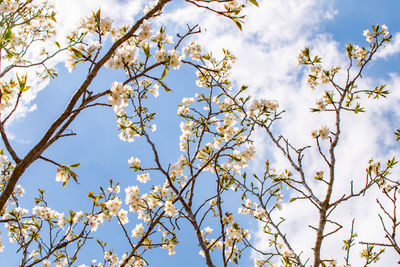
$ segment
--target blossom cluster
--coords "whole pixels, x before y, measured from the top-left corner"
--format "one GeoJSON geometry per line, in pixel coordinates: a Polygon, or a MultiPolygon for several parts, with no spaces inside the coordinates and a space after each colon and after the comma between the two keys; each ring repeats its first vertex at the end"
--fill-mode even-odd
{"type": "Polygon", "coordinates": [[[113,23],[112,19],[108,17],[102,18],[100,18],[100,13],[99,10],[96,14],[94,11],[92,16],[85,17],[81,19],[80,24],[78,28],[84,32],[93,33],[99,32],[99,33],[103,35],[107,32],[109,32],[112,28],[112,23],[113,23]]]}
{"type": "Polygon", "coordinates": [[[173,50],[169,50],[170,57],[169,60],[169,66],[173,68],[174,69],[178,69],[183,64],[182,61],[182,57],[180,56],[180,52],[175,50],[176,49],[171,49],[173,50]]]}
{"type": "Polygon", "coordinates": [[[11,108],[14,105],[17,98],[19,92],[16,87],[17,85],[13,79],[10,79],[12,80],[2,82],[1,86],[1,90],[2,96],[1,94],[0,110],[2,113],[7,110],[11,108]]]}
{"type": "Polygon", "coordinates": [[[154,40],[159,44],[167,43],[168,44],[173,44],[173,37],[167,34],[166,35],[165,28],[161,28],[154,36],[154,40]]]}
{"type": "Polygon", "coordinates": [[[68,179],[68,173],[65,168],[60,167],[56,169],[58,170],[57,171],[55,180],[58,182],[60,182],[65,183],[68,179]]]}
{"type": "Polygon", "coordinates": [[[55,72],[55,68],[46,62],[49,58],[50,53],[54,55],[60,52],[62,48],[53,46],[51,39],[56,34],[54,3],[47,1],[40,1],[34,0],[30,1],[8,0],[0,1],[0,12],[1,16],[0,37],[2,77],[3,77],[0,88],[1,93],[0,106],[0,110],[3,116],[8,112],[14,112],[12,107],[20,103],[18,100],[22,93],[30,88],[27,83],[26,74],[19,77],[17,73],[10,75],[15,77],[6,81],[4,75],[14,73],[11,70],[17,67],[35,68],[35,78],[44,79],[50,76],[53,77],[55,72]],[[32,47],[40,45],[40,50],[33,50],[32,47]]]}
{"type": "Polygon", "coordinates": [[[22,1],[12,0],[5,0],[0,3],[0,11],[3,15],[2,17],[4,20],[1,28],[0,37],[0,43],[6,53],[2,54],[2,59],[12,60],[17,64],[30,62],[23,59],[24,53],[23,52],[29,47],[32,42],[45,41],[51,38],[55,33],[55,20],[54,3],[47,1],[30,1],[26,3],[22,1]]]}
{"type": "Polygon", "coordinates": [[[263,99],[259,100],[255,99],[248,108],[247,110],[247,114],[249,117],[256,118],[260,116],[261,115],[265,114],[265,112],[272,112],[276,111],[279,106],[279,103],[275,100],[269,100],[263,99]]]}
{"type": "Polygon", "coordinates": [[[117,69],[121,69],[127,66],[132,65],[138,60],[137,54],[138,52],[136,45],[125,42],[113,55],[106,63],[105,65],[107,68],[111,68],[115,70],[117,69]]]}
{"type": "MultiPolygon", "coordinates": [[[[211,251],[215,249],[221,250],[225,248],[224,254],[227,259],[232,262],[235,262],[240,255],[240,252],[237,246],[237,244],[241,242],[245,239],[250,240],[251,236],[249,230],[241,228],[237,222],[234,222],[234,217],[232,213],[226,213],[222,218],[224,224],[227,226],[225,230],[225,239],[224,241],[213,239],[209,239],[208,236],[212,234],[214,230],[210,227],[207,227],[200,231],[204,239],[205,238],[211,251]]],[[[204,251],[200,250],[199,254],[204,257],[204,251]]]]}
{"type": "Polygon", "coordinates": [[[108,98],[108,102],[114,109],[114,113],[118,113],[122,112],[127,105],[128,97],[126,96],[132,93],[133,93],[132,88],[128,85],[124,85],[121,83],[117,82],[113,82],[113,83],[110,89],[110,93],[108,98]]]}
{"type": "MultiPolygon", "coordinates": [[[[180,146],[180,150],[183,152],[187,150],[187,142],[189,139],[189,138],[193,133],[193,128],[194,124],[193,121],[188,121],[185,123],[186,122],[181,122],[180,125],[181,132],[179,146],[180,146]]],[[[181,106],[185,108],[187,107],[183,106],[181,106]]]]}
{"type": "Polygon", "coordinates": [[[201,55],[202,49],[200,44],[196,43],[193,41],[191,41],[185,48],[184,46],[183,52],[183,56],[189,55],[193,60],[199,61],[201,57],[201,55]]]}
{"type": "Polygon", "coordinates": [[[175,178],[178,176],[183,176],[184,174],[184,170],[185,164],[187,161],[187,160],[184,156],[180,156],[176,163],[175,163],[171,165],[169,174],[171,178],[175,178]]]}
{"type": "Polygon", "coordinates": [[[0,187],[1,191],[2,191],[5,184],[9,179],[9,177],[14,169],[15,167],[15,166],[8,158],[4,153],[3,150],[0,150],[0,183],[2,186],[0,187]]]}
{"type": "Polygon", "coordinates": [[[210,53],[202,55],[201,58],[205,66],[196,71],[196,73],[198,80],[196,80],[196,85],[200,87],[209,87],[214,84],[217,86],[224,86],[227,90],[231,90],[231,83],[229,79],[231,71],[232,66],[235,62],[236,58],[231,52],[227,50],[223,50],[225,56],[220,60],[218,60],[210,53]]]}
{"type": "Polygon", "coordinates": [[[329,138],[330,130],[326,125],[323,125],[317,130],[312,131],[311,136],[314,138],[320,137],[321,139],[325,140],[329,138]]]}
{"type": "Polygon", "coordinates": [[[241,205],[244,207],[239,208],[238,211],[239,214],[246,214],[250,215],[259,220],[266,222],[268,221],[267,211],[262,207],[259,206],[256,202],[252,202],[250,198],[249,200],[247,197],[244,204],[241,205]]]}
{"type": "MultiPolygon", "coordinates": [[[[136,139],[134,138],[140,136],[139,133],[139,129],[133,122],[129,120],[125,117],[122,117],[117,119],[118,126],[121,131],[119,135],[119,138],[123,141],[132,142],[136,139]]],[[[124,114],[122,111],[120,114],[124,114]]]]}
{"type": "MultiPolygon", "coordinates": [[[[32,215],[29,215],[29,211],[19,206],[3,214],[2,219],[9,222],[4,224],[5,228],[8,229],[9,239],[11,243],[17,242],[20,244],[30,243],[29,239],[36,238],[40,236],[39,232],[43,227],[40,221],[46,221],[50,223],[50,227],[57,227],[66,231],[63,238],[68,241],[72,240],[73,236],[73,224],[80,223],[83,216],[83,211],[75,212],[71,211],[68,217],[62,212],[59,212],[46,206],[42,203],[33,207],[32,211],[32,215]],[[69,226],[66,230],[65,227],[68,224],[69,226]]],[[[34,258],[37,254],[37,250],[33,250],[29,257],[34,258]]],[[[0,247],[4,247],[1,244],[0,247]]]]}
{"type": "Polygon", "coordinates": [[[177,113],[178,116],[187,115],[189,114],[190,110],[190,109],[189,105],[194,103],[194,101],[195,101],[193,97],[187,98],[186,97],[182,99],[182,103],[179,106],[177,113]]]}
{"type": "MultiPolygon", "coordinates": [[[[94,209],[91,213],[76,212],[70,211],[69,216],[48,207],[46,203],[43,199],[43,191],[41,191],[41,196],[37,198],[38,204],[32,210],[32,216],[29,215],[29,211],[18,206],[12,210],[3,214],[2,219],[8,221],[5,225],[9,232],[10,242],[17,242],[21,244],[29,243],[31,238],[37,238],[42,230],[42,226],[41,221],[48,221],[50,228],[59,228],[65,230],[65,235],[60,236],[60,242],[70,242],[80,238],[85,238],[83,234],[75,234],[78,228],[78,223],[83,224],[83,230],[88,226],[90,232],[95,232],[105,221],[117,217],[120,224],[125,226],[129,221],[128,216],[128,212],[122,208],[123,204],[120,198],[116,195],[120,193],[120,185],[114,185],[110,181],[110,186],[104,190],[102,188],[102,197],[89,192],[89,197],[92,198],[95,204],[100,210],[96,212],[94,209]],[[104,202],[98,202],[104,198],[104,202]]],[[[163,208],[166,217],[176,217],[178,213],[178,209],[174,206],[174,196],[168,188],[168,181],[162,186],[155,185],[150,193],[140,195],[140,189],[136,186],[130,186],[125,189],[126,198],[124,203],[129,206],[129,211],[138,214],[138,219],[148,223],[152,215],[152,211],[156,208],[163,208]]],[[[36,257],[39,255],[38,250],[32,250],[28,259],[36,261],[42,261],[45,267],[55,263],[59,266],[64,266],[68,263],[67,256],[63,254],[53,254],[57,257],[54,261],[47,257],[42,259],[36,257]]],[[[122,255],[121,260],[112,251],[107,250],[104,255],[104,260],[108,262],[110,266],[115,266],[122,263],[129,256],[126,254],[122,255]]],[[[175,247],[177,243],[176,236],[169,239],[163,234],[162,248],[168,250],[170,255],[175,254],[175,247]]],[[[139,237],[144,234],[144,227],[143,223],[139,223],[132,230],[132,238],[139,237]]],[[[143,266],[147,263],[141,258],[134,257],[129,259],[132,266],[143,266]]],[[[22,195],[25,191],[19,184],[16,188],[16,194],[22,195]]],[[[133,158],[130,162],[140,169],[140,160],[133,158]]],[[[0,252],[5,248],[0,238],[0,252]]],[[[94,261],[93,266],[103,266],[94,261]]],[[[39,242],[43,241],[38,238],[39,242]]]]}
{"type": "MultiPolygon", "coordinates": [[[[182,60],[184,56],[181,56],[179,51],[174,48],[168,51],[168,56],[164,46],[167,44],[173,44],[173,38],[165,32],[165,28],[161,27],[156,34],[152,35],[152,22],[148,20],[144,20],[141,24],[139,33],[135,34],[118,48],[112,55],[110,59],[106,62],[105,66],[114,69],[140,69],[144,62],[137,63],[139,59],[139,50],[142,49],[147,59],[151,56],[151,47],[150,42],[156,42],[159,49],[155,51],[154,58],[156,63],[162,63],[174,69],[178,69],[183,64],[182,60]]],[[[119,38],[128,33],[128,29],[125,25],[120,28],[116,27],[112,28],[112,20],[107,17],[102,19],[99,12],[83,19],[77,31],[73,33],[71,39],[76,39],[80,36],[84,36],[92,34],[97,34],[100,41],[100,37],[109,33],[114,41],[119,38]]],[[[91,40],[89,46],[81,43],[73,48],[71,48],[65,63],[70,72],[75,68],[76,63],[88,61],[92,58],[93,52],[98,51],[101,47],[101,42],[91,40]]],[[[195,55],[194,50],[191,54],[195,55]]]]}
{"type": "Polygon", "coordinates": [[[255,147],[250,145],[248,147],[241,151],[237,150],[234,150],[232,154],[230,155],[230,159],[226,162],[225,162],[221,165],[222,169],[227,170],[231,170],[238,174],[240,174],[240,169],[244,168],[248,166],[248,162],[254,158],[255,154],[255,147]]]}
{"type": "Polygon", "coordinates": [[[228,2],[224,5],[225,9],[229,11],[237,14],[238,13],[242,10],[243,6],[244,5],[240,5],[237,1],[233,0],[228,2]]]}

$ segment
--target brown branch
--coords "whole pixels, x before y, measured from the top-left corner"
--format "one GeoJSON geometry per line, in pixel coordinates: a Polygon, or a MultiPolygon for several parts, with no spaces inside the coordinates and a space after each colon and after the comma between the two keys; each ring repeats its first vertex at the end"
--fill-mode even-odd
{"type": "MultiPolygon", "coordinates": [[[[21,160],[16,153],[9,142],[8,137],[5,131],[3,123],[0,122],[0,133],[5,146],[7,150],[10,154],[16,164],[19,164],[21,160]]],[[[2,208],[0,209],[1,211],[2,209],[2,208]]]]}

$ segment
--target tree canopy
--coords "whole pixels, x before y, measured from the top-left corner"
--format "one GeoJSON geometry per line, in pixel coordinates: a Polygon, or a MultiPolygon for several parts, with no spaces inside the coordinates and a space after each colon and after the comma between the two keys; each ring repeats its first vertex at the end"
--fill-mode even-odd
{"type": "MultiPolygon", "coordinates": [[[[400,99],[394,90],[400,82],[397,72],[379,79],[373,67],[398,52],[400,34],[391,34],[385,24],[366,25],[357,42],[348,42],[342,47],[323,34],[309,41],[307,34],[295,36],[271,25],[265,28],[266,39],[248,25],[262,25],[264,10],[275,8],[276,1],[239,0],[129,1],[104,4],[81,18],[76,26],[66,26],[70,21],[58,17],[57,8],[69,8],[66,3],[32,0],[1,0],[0,5],[0,97],[0,133],[2,139],[0,193],[0,250],[7,264],[25,266],[167,266],[191,262],[198,266],[275,266],[375,266],[397,263],[400,251],[397,241],[399,184],[396,150],[400,135],[395,105],[400,99]],[[244,57],[239,57],[228,47],[212,47],[219,42],[204,37],[222,35],[233,47],[243,45],[236,38],[242,34],[250,36],[244,57]],[[234,67],[241,59],[249,69],[266,60],[286,69],[282,73],[271,67],[260,75],[234,67]],[[294,46],[298,56],[285,61],[294,46]],[[258,57],[266,46],[268,58],[258,57]],[[291,46],[280,51],[280,46],[290,42],[291,46]]],[[[284,22],[301,30],[315,24],[297,22],[295,12],[308,13],[314,3],[307,1],[295,7],[294,1],[283,1],[284,8],[290,16],[284,22]]]]}

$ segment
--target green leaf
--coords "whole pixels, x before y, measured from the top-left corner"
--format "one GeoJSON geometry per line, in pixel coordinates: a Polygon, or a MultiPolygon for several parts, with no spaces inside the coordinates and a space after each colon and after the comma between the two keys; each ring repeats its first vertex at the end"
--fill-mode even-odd
{"type": "Polygon", "coordinates": [[[167,73],[169,69],[168,66],[165,66],[165,67],[160,78],[160,80],[161,80],[166,77],[167,73]]]}
{"type": "Polygon", "coordinates": [[[387,165],[387,167],[391,168],[399,162],[397,161],[396,160],[394,156],[393,157],[391,160],[388,160],[387,165]]]}
{"type": "Polygon", "coordinates": [[[28,89],[32,87],[30,86],[26,86],[27,78],[27,74],[22,75],[22,77],[19,77],[17,73],[16,77],[17,75],[18,85],[19,83],[19,88],[20,92],[24,92],[28,90],[28,89]]]}
{"type": "Polygon", "coordinates": [[[249,0],[250,2],[258,7],[259,6],[257,1],[255,0],[249,0]]]}
{"type": "Polygon", "coordinates": [[[20,91],[23,92],[24,92],[31,88],[31,86],[26,86],[20,91]]]}
{"type": "Polygon", "coordinates": [[[77,58],[83,58],[83,53],[79,50],[73,47],[71,47],[72,52],[74,53],[77,58]]]}
{"type": "Polygon", "coordinates": [[[396,141],[398,142],[400,139],[400,129],[397,129],[394,133],[396,136],[396,141]]]}
{"type": "Polygon", "coordinates": [[[97,26],[99,26],[101,21],[100,19],[101,15],[101,10],[99,9],[94,15],[94,16],[97,26]]]}
{"type": "Polygon", "coordinates": [[[206,55],[202,55],[201,58],[206,60],[210,60],[211,56],[210,54],[204,54],[206,55]]]}
{"type": "Polygon", "coordinates": [[[236,25],[239,29],[241,32],[242,30],[242,25],[241,24],[238,20],[234,20],[234,21],[236,25]]]}
{"type": "Polygon", "coordinates": [[[69,178],[68,178],[63,182],[62,187],[63,189],[67,184],[69,180],[69,178]]]}
{"type": "Polygon", "coordinates": [[[70,165],[71,168],[75,168],[79,167],[81,163],[77,163],[70,165]]]}
{"type": "Polygon", "coordinates": [[[56,21],[55,14],[57,14],[53,11],[50,18],[52,21],[57,22],[57,19],[56,21]]]}
{"type": "Polygon", "coordinates": [[[165,83],[160,80],[158,80],[159,84],[163,87],[166,92],[168,92],[173,91],[168,87],[167,87],[165,83]]]}
{"type": "Polygon", "coordinates": [[[242,85],[240,89],[240,92],[246,91],[248,88],[248,86],[246,85],[242,85]]]}
{"type": "Polygon", "coordinates": [[[79,176],[74,172],[70,170],[70,174],[73,179],[74,179],[77,184],[78,182],[77,177],[79,176]]]}
{"type": "Polygon", "coordinates": [[[361,107],[359,103],[357,103],[355,108],[354,109],[354,113],[357,114],[361,112],[365,112],[365,109],[361,107]]]}
{"type": "Polygon", "coordinates": [[[143,50],[145,54],[145,55],[147,58],[151,57],[150,51],[150,47],[148,43],[147,45],[143,45],[143,50]]]}
{"type": "Polygon", "coordinates": [[[321,58],[317,56],[315,56],[313,62],[316,63],[321,63],[321,58]]]}
{"type": "Polygon", "coordinates": [[[11,30],[12,29],[8,28],[4,36],[4,39],[7,40],[11,39],[13,35],[11,30]]]}
{"type": "Polygon", "coordinates": [[[349,58],[351,58],[353,49],[353,46],[350,42],[346,48],[347,53],[349,58]]]}

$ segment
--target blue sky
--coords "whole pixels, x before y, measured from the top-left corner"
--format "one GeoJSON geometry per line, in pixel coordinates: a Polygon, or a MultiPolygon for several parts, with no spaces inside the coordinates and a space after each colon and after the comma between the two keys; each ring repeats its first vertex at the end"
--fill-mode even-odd
{"type": "MultiPolygon", "coordinates": [[[[248,12],[251,19],[242,34],[231,24],[211,16],[198,17],[200,13],[174,13],[167,13],[161,21],[168,23],[167,32],[174,36],[174,30],[182,28],[187,21],[203,25],[208,30],[197,39],[207,50],[219,47],[231,48],[238,57],[238,62],[233,71],[233,81],[238,84],[250,84],[255,95],[280,99],[281,105],[290,104],[287,122],[283,122],[282,129],[287,129],[289,137],[295,135],[293,129],[303,124],[309,126],[315,118],[305,114],[301,123],[293,112],[298,108],[297,117],[307,113],[292,99],[307,99],[302,83],[303,70],[295,64],[296,58],[292,51],[303,49],[303,45],[316,46],[323,58],[326,54],[329,62],[335,62],[344,51],[344,47],[349,41],[366,45],[362,31],[377,23],[386,24],[391,34],[400,39],[400,21],[398,17],[399,1],[304,1],[308,8],[296,10],[285,10],[286,6],[296,6],[296,0],[284,0],[282,6],[276,1],[261,1],[260,9],[252,8],[248,12]],[[290,27],[282,30],[282,36],[274,32],[269,40],[270,21],[263,17],[251,17],[252,14],[269,16],[277,13],[275,18],[289,22],[275,21],[277,25],[290,27]],[[285,12],[298,18],[282,16],[285,12]],[[279,56],[280,49],[285,52],[279,56]]],[[[129,185],[138,184],[136,177],[128,167],[127,160],[132,156],[139,156],[144,163],[150,163],[152,158],[147,145],[138,138],[132,143],[125,143],[118,138],[117,126],[112,108],[96,107],[81,114],[70,127],[78,135],[61,139],[43,154],[47,157],[64,164],[82,163],[78,170],[80,185],[75,184],[72,180],[63,190],[60,184],[55,182],[56,168],[47,162],[37,161],[32,165],[19,182],[27,191],[21,202],[23,207],[32,208],[32,198],[37,195],[37,187],[45,189],[49,206],[60,211],[89,208],[90,201],[86,196],[89,191],[97,191],[99,185],[106,187],[110,178],[120,181],[122,189],[129,185]]],[[[51,81],[47,87],[40,91],[31,103],[36,105],[37,109],[13,121],[7,129],[14,137],[12,141],[16,151],[23,156],[39,139],[42,134],[63,109],[72,93],[85,77],[86,69],[85,65],[78,66],[76,70],[69,74],[62,62],[57,65],[59,77],[51,81]]],[[[179,121],[176,115],[177,105],[183,97],[193,96],[199,89],[195,84],[194,70],[186,67],[176,71],[171,71],[166,81],[174,93],[167,93],[160,89],[160,96],[149,100],[150,106],[158,115],[156,120],[157,130],[153,135],[162,155],[161,161],[165,164],[174,163],[179,156],[179,121]]],[[[199,249],[190,225],[184,224],[176,255],[168,256],[168,251],[156,249],[148,259],[151,266],[184,266],[189,263],[193,266],[205,266],[204,261],[198,254],[199,249]]],[[[377,81],[386,81],[394,91],[399,84],[399,46],[396,53],[373,62],[367,72],[367,85],[373,84],[377,81]]],[[[114,222],[96,233],[106,237],[116,250],[122,251],[127,243],[120,241],[120,230],[114,222]]],[[[392,126],[399,127],[398,111],[391,110],[400,100],[399,93],[394,93],[391,105],[380,113],[371,106],[371,113],[380,116],[392,126]]],[[[96,90],[109,88],[114,80],[121,80],[121,75],[108,70],[100,73],[92,86],[96,90]]],[[[2,228],[2,234],[6,249],[0,256],[0,261],[8,266],[16,266],[19,258],[7,242],[6,231],[2,228]]],[[[362,145],[378,142],[372,133],[370,139],[351,141],[352,134],[343,143],[353,145],[355,151],[368,158],[362,145]]],[[[89,264],[92,258],[101,259],[101,252],[93,242],[81,256],[79,263],[89,264]]],[[[257,225],[238,215],[238,219],[254,231],[252,235],[257,238],[257,225]]],[[[240,266],[250,266],[252,262],[250,253],[244,253],[240,266]]],[[[282,164],[275,153],[261,151],[261,156],[266,155],[274,159],[278,165],[282,164]]],[[[62,11],[62,19],[66,17],[80,1],[71,1],[71,9],[62,11]]],[[[393,151],[380,151],[371,145],[371,152],[384,156],[393,151]]],[[[207,193],[208,185],[205,180],[198,189],[207,193]]],[[[93,5],[86,3],[78,13],[82,14],[93,5]]],[[[229,201],[233,208],[237,201],[233,193],[229,201]]],[[[394,127],[381,135],[389,139],[394,127]]],[[[300,141],[308,140],[306,134],[298,133],[300,141]]],[[[394,150],[399,147],[387,141],[382,141],[394,150]]],[[[134,228],[136,219],[132,215],[129,227],[134,228]]],[[[108,9],[104,9],[108,16],[119,16],[108,9]]],[[[369,117],[361,117],[367,130],[369,117]]],[[[262,138],[259,142],[261,148],[266,147],[262,138]]],[[[388,262],[393,261],[393,255],[388,253],[388,262]]],[[[142,190],[149,189],[150,185],[146,184],[142,190]]],[[[298,233],[293,235],[299,234],[299,238],[307,238],[298,233]]],[[[62,21],[65,25],[71,22],[62,21]]],[[[252,167],[257,168],[257,162],[252,167]]]]}

